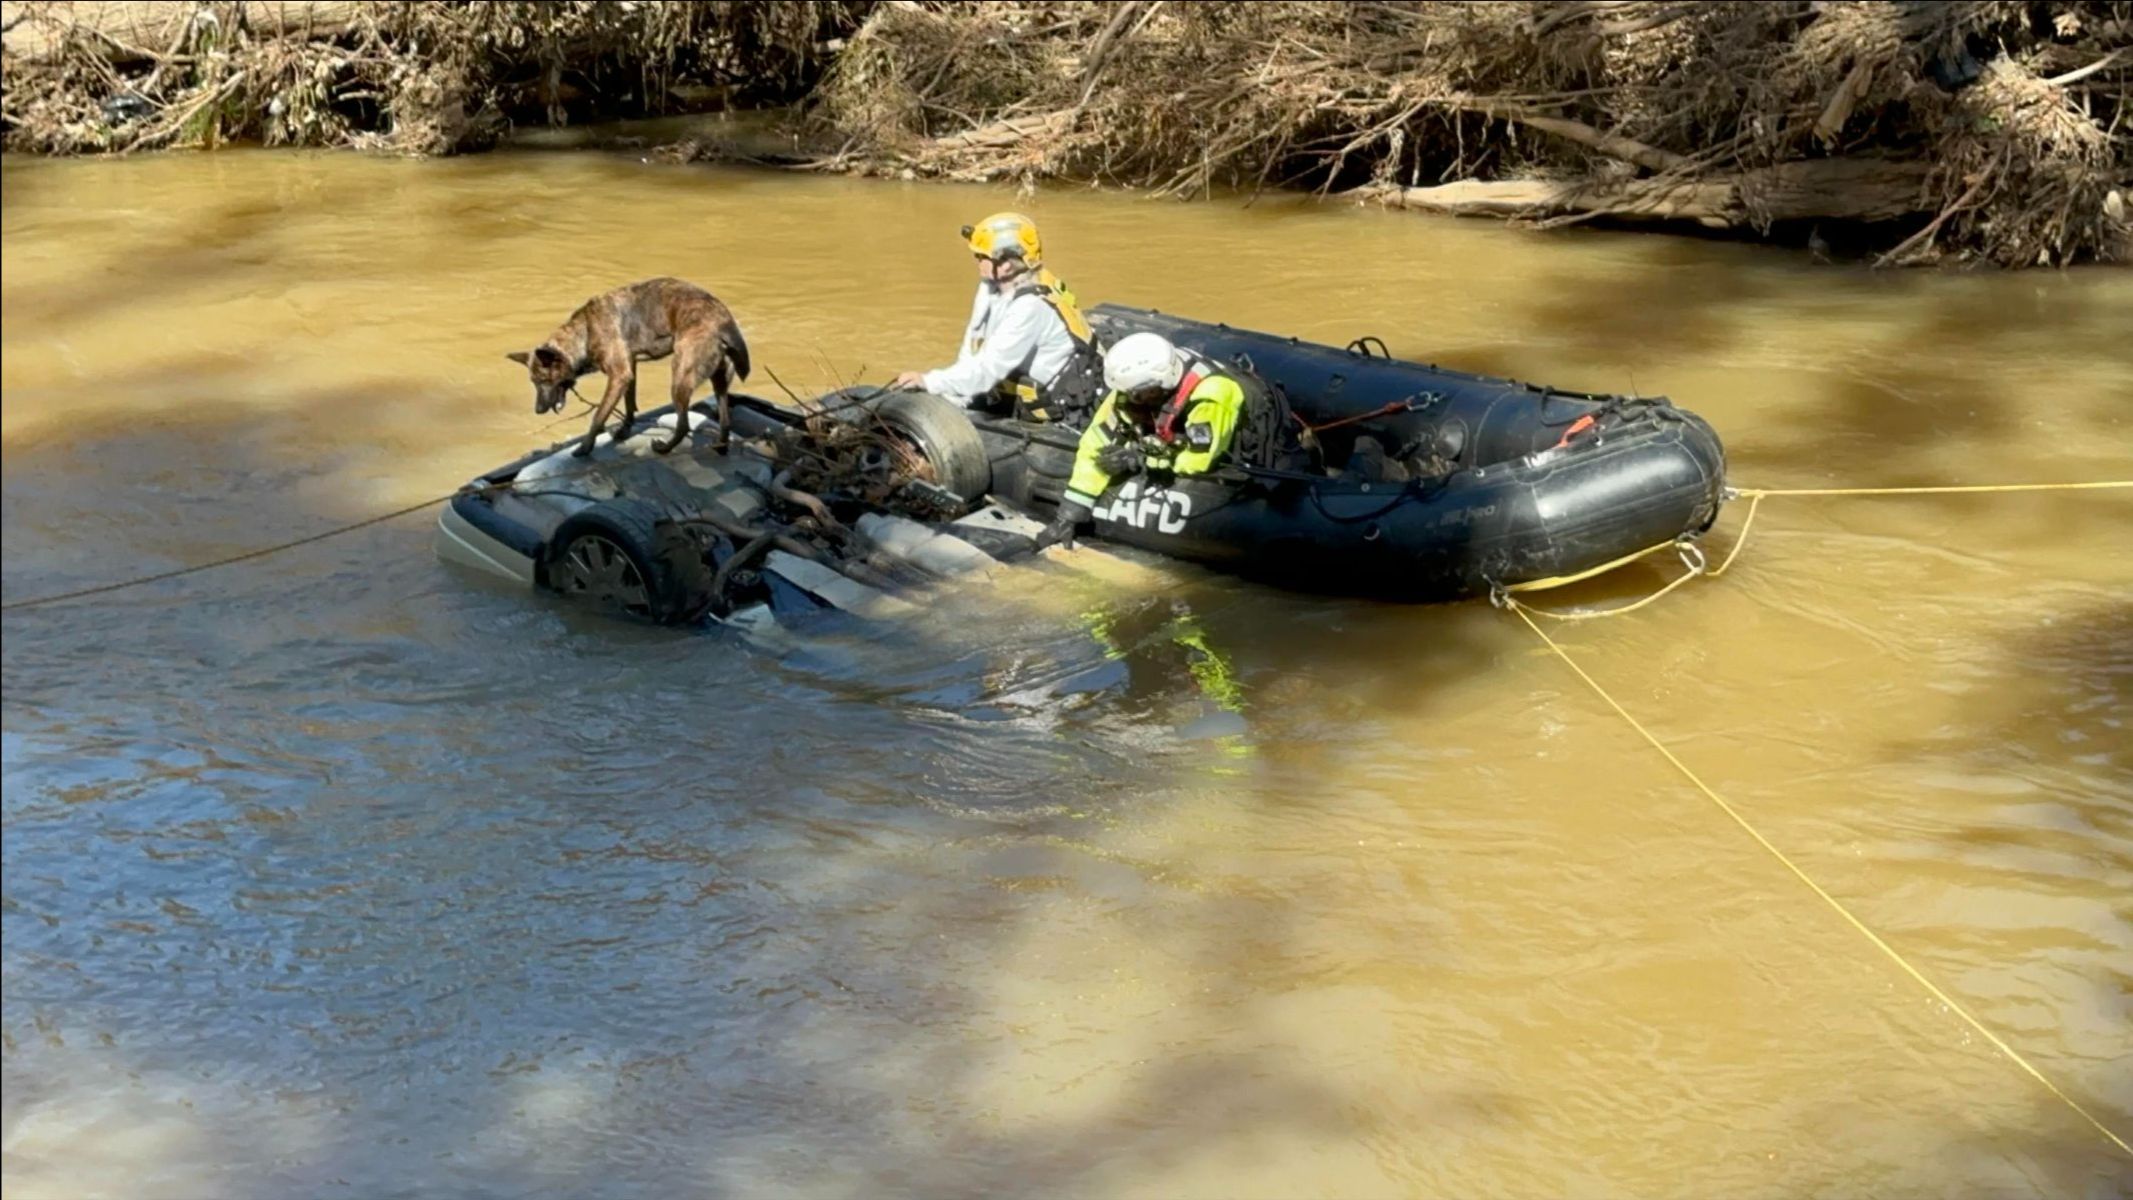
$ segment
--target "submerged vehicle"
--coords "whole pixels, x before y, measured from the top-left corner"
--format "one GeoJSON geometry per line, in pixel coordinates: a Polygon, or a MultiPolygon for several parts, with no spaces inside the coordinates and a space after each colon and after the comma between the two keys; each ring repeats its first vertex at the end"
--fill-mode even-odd
{"type": "MultiPolygon", "coordinates": [[[[1094,536],[1286,585],[1422,601],[1456,600],[1535,581],[1572,576],[1708,530],[1724,500],[1724,449],[1709,423],[1663,399],[1575,392],[1393,359],[1365,338],[1344,349],[1108,304],[1088,314],[1102,344],[1145,329],[1240,371],[1284,423],[1286,456],[1250,451],[1205,476],[1126,479],[1094,506],[1094,536]]],[[[1080,433],[1073,427],[970,411],[928,394],[861,388],[831,394],[810,414],[744,395],[733,397],[734,449],[719,456],[700,420],[689,449],[664,458],[649,453],[650,431],[577,460],[562,442],[471,482],[440,518],[439,553],[538,587],[599,599],[663,624],[824,607],[878,609],[900,587],[1034,551],[1034,537],[1064,492],[1080,433]]],[[[669,410],[656,410],[651,423],[672,425],[669,410]]]]}
{"type": "Polygon", "coordinates": [[[652,448],[674,428],[671,405],[655,410],[620,443],[603,432],[591,457],[574,455],[578,436],[529,454],[467,483],[440,515],[436,544],[440,558],[656,623],[674,625],[713,620],[760,628],[827,609],[881,617],[908,606],[895,593],[1030,554],[1041,526],[996,504],[974,504],[982,488],[953,492],[930,482],[958,462],[983,461],[976,433],[959,408],[937,396],[898,392],[806,416],[751,396],[732,396],[733,448],[718,454],[716,423],[692,419],[689,445],[665,456],[652,448]]]}

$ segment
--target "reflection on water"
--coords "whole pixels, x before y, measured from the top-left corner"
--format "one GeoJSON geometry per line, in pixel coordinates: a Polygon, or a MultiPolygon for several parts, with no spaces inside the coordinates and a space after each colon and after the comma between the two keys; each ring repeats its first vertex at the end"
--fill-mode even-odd
{"type": "MultiPolygon", "coordinates": [[[[1403,1195],[2119,1195],[2130,1165],[1872,952],[1680,781],[1515,623],[1482,605],[1417,609],[1283,594],[1182,567],[1101,560],[1044,565],[939,594],[916,619],[878,628],[833,619],[785,651],[598,621],[439,565],[414,518],[213,575],[8,616],[5,634],[5,1190],[15,1195],[1403,1195]]],[[[663,272],[698,280],[736,308],[759,360],[808,388],[933,365],[953,346],[968,293],[955,227],[1008,203],[1031,210],[1078,292],[1334,341],[1377,332],[1400,354],[1585,387],[1665,392],[1715,419],[1743,485],[1962,482],[2123,477],[2133,448],[2121,319],[2133,294],[2125,273],[1933,276],[1833,273],[1769,250],[1617,234],[1536,237],[1497,227],[1279,201],[1179,206],[1077,192],[1010,194],[530,154],[436,163],[241,153],[125,162],[5,163],[5,593],[13,599],[214,557],[433,494],[537,440],[521,377],[503,358],[600,287],[663,272]]],[[[1570,652],[1804,866],[2119,1130],[2133,1129],[2133,754],[2132,503],[2112,493],[1768,503],[1740,566],[1634,617],[1567,629],[1570,652]]],[[[1653,585],[1634,573],[1566,599],[1599,602],[1653,585]]]]}

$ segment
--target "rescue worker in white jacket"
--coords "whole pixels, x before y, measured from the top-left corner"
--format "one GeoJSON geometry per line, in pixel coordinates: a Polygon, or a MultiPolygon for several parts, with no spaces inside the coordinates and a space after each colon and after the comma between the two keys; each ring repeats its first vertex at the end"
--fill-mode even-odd
{"type": "Polygon", "coordinates": [[[1041,240],[1033,223],[1020,213],[998,213],[962,230],[978,265],[979,283],[961,352],[954,364],[925,372],[905,371],[893,379],[891,387],[928,391],[970,407],[988,407],[1004,399],[1019,417],[1041,421],[1086,418],[1101,393],[1101,361],[1090,331],[1070,291],[1043,265],[1041,240]]]}

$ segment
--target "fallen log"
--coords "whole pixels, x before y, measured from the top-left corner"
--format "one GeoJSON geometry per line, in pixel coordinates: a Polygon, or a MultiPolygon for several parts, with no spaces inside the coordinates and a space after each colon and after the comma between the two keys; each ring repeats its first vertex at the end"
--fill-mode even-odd
{"type": "Polygon", "coordinates": [[[1691,178],[1463,181],[1428,187],[1368,185],[1342,194],[1351,198],[1398,208],[1500,218],[1540,218],[1575,215],[1661,221],[1693,221],[1711,228],[1754,227],[1781,220],[1883,220],[1930,211],[1925,188],[1929,165],[1878,158],[1804,160],[1727,175],[1691,178]]]}
{"type": "Polygon", "coordinates": [[[1365,185],[1343,195],[1389,207],[1471,216],[1506,218],[1534,218],[1574,214],[1637,216],[1656,220],[1685,219],[1726,225],[1730,190],[1726,185],[1653,180],[1605,181],[1581,180],[1463,180],[1436,186],[1365,185]]]}
{"type": "Polygon", "coordinates": [[[157,48],[170,45],[202,8],[227,27],[243,21],[256,33],[299,33],[327,39],[353,30],[366,6],[354,0],[250,0],[205,4],[116,0],[112,2],[45,2],[0,4],[5,27],[4,43],[7,54],[26,64],[57,62],[70,43],[86,40],[100,45],[102,58],[119,63],[157,60],[162,54],[157,48]]]}
{"type": "Polygon", "coordinates": [[[1759,224],[1774,220],[1823,219],[1871,222],[1933,211],[1936,206],[1926,186],[1934,166],[1933,162],[1860,157],[1796,161],[1739,174],[1733,190],[1752,221],[1759,224]]]}

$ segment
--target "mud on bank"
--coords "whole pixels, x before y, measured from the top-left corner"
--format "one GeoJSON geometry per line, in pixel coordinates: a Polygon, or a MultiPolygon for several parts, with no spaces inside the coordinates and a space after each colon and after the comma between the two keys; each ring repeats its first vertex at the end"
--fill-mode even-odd
{"type": "MultiPolygon", "coordinates": [[[[1595,221],[1718,230],[1899,263],[1985,261],[2013,267],[2133,259],[2133,127],[2124,116],[2133,81],[2133,0],[1691,3],[1674,0],[1466,3],[919,3],[385,3],[7,4],[5,144],[14,151],[93,153],[251,141],[442,154],[487,148],[513,126],[796,104],[801,167],[962,179],[1099,181],[1188,196],[1217,187],[1298,186],[1396,206],[1558,225],[1595,221]]],[[[667,149],[668,158],[731,156],[733,148],[692,142],[667,149]]]]}

